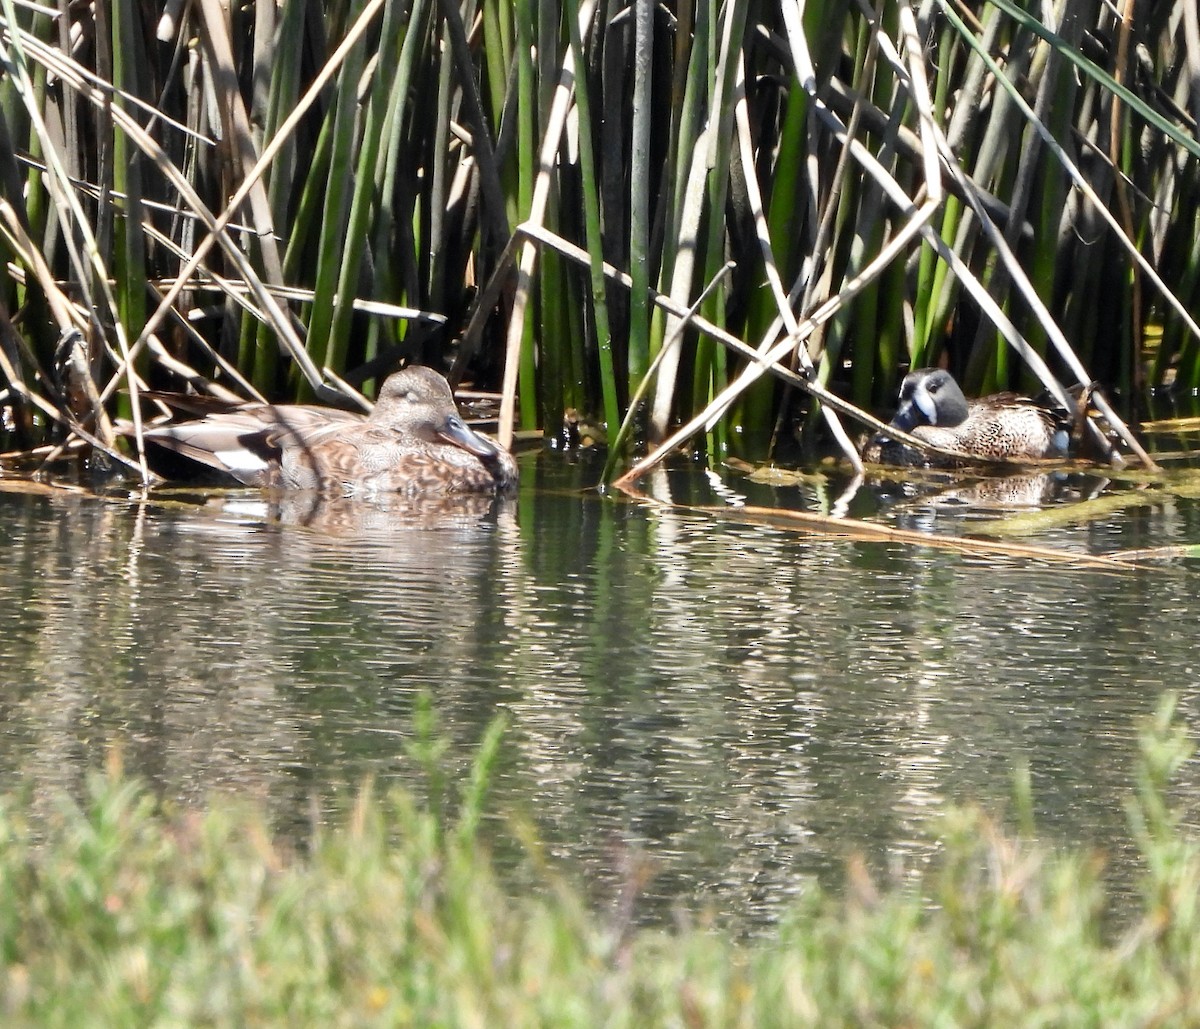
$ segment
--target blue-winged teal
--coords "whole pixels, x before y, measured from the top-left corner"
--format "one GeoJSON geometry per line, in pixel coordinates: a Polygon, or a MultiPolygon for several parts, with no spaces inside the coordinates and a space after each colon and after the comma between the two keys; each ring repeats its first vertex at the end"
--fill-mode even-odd
{"type": "MultiPolygon", "coordinates": [[[[968,401],[951,375],[942,369],[922,369],[908,373],[901,384],[898,409],[890,424],[936,446],[952,449],[982,461],[994,460],[1062,458],[1068,454],[1069,432],[1056,413],[1015,394],[1001,393],[968,401]]],[[[910,466],[948,467],[960,462],[940,454],[923,453],[877,433],[864,448],[864,459],[877,463],[910,466]]]]}
{"type": "Polygon", "coordinates": [[[383,384],[371,415],[314,406],[249,404],[206,416],[201,420],[156,427],[145,431],[148,440],[225,473],[247,485],[287,489],[314,489],[347,493],[397,492],[410,494],[484,492],[507,489],[517,481],[517,466],[511,454],[494,442],[469,428],[461,419],[447,381],[436,372],[425,367],[410,367],[393,374],[383,384]]]}

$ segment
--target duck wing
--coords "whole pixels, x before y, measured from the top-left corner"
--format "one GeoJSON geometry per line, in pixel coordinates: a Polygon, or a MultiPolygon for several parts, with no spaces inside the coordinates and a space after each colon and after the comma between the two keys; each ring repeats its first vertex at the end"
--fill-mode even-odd
{"type": "Polygon", "coordinates": [[[328,435],[365,422],[364,416],[353,412],[303,405],[248,404],[232,409],[213,411],[197,421],[168,424],[147,429],[144,436],[153,443],[231,476],[243,484],[260,487],[277,485],[280,461],[284,446],[309,445],[304,441],[328,435]]]}
{"type": "Polygon", "coordinates": [[[226,412],[195,421],[155,426],[144,431],[144,437],[153,444],[229,475],[246,485],[266,486],[271,484],[272,470],[277,466],[279,451],[268,442],[268,429],[255,415],[226,412]]]}

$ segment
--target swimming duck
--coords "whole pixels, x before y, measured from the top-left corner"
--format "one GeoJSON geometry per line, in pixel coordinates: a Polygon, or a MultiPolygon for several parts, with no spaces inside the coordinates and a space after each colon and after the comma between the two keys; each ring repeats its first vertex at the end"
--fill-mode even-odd
{"type": "MultiPolygon", "coordinates": [[[[898,409],[890,424],[935,446],[955,450],[982,461],[994,460],[1063,458],[1068,454],[1069,430],[1054,412],[1014,393],[1000,393],[968,401],[951,375],[943,369],[921,369],[908,373],[901,384],[898,409]]],[[[949,467],[961,462],[944,455],[920,452],[877,433],[864,448],[864,459],[877,463],[910,466],[949,467]]]]}
{"type": "Polygon", "coordinates": [[[510,453],[463,423],[446,379],[430,368],[411,366],[393,374],[383,384],[371,415],[315,406],[250,404],[207,415],[200,420],[155,427],[145,431],[147,440],[227,474],[246,485],[286,489],[313,489],[346,493],[476,493],[503,490],[517,483],[517,466],[510,453]]]}

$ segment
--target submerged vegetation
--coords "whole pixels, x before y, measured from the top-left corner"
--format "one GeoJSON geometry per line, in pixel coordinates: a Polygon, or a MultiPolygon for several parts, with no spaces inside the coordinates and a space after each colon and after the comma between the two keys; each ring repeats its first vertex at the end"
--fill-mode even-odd
{"type": "Polygon", "coordinates": [[[445,791],[427,808],[400,790],[378,800],[365,791],[338,828],[316,830],[304,854],[274,836],[259,810],[212,801],[204,811],[169,811],[115,769],[91,779],[81,805],[8,796],[0,806],[0,874],[5,884],[0,922],[0,1005],[7,1024],[207,1024],[668,1026],[1006,1025],[1194,1025],[1200,1018],[1200,933],[1200,845],[1186,835],[1165,795],[1190,746],[1166,703],[1142,737],[1142,761],[1129,819],[1146,867],[1140,902],[1117,915],[1102,885],[1103,860],[1085,852],[1056,851],[1003,831],[977,811],[948,816],[939,866],[913,887],[879,887],[859,872],[842,900],[811,890],[782,925],[748,941],[713,926],[637,927],[594,912],[530,850],[523,875],[543,883],[539,894],[514,901],[498,876],[478,831],[489,771],[502,735],[493,728],[451,813],[445,791]]]}
{"type": "Polygon", "coordinates": [[[1200,388],[1200,334],[1190,315],[1200,284],[1194,77],[1200,35],[1191,3],[1097,5],[1066,0],[1044,6],[1044,22],[1007,0],[909,3],[604,2],[349,0],[325,4],[42,5],[0,2],[0,252],[8,272],[0,286],[0,412],[16,446],[73,440],[119,451],[111,418],[149,415],[137,395],[150,386],[329,401],[406,361],[433,363],[502,393],[501,439],[516,425],[555,434],[576,417],[613,432],[633,408],[639,434],[661,440],[682,420],[681,443],[707,430],[709,447],[757,449],[797,420],[796,394],[756,382],[767,370],[821,399],[834,437],[849,445],[832,412],[886,405],[904,366],[948,363],[970,391],[1067,386],[1098,379],[1129,397],[1146,384],[1200,388]]]}

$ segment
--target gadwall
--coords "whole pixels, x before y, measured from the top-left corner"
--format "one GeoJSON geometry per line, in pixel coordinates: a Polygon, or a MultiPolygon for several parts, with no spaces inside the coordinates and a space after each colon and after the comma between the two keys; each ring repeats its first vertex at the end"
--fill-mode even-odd
{"type": "MultiPolygon", "coordinates": [[[[981,461],[1060,458],[1067,457],[1069,437],[1065,412],[1055,412],[1013,393],[1000,393],[968,401],[952,376],[943,369],[919,369],[906,375],[899,390],[899,406],[891,424],[935,446],[955,450],[981,461]]],[[[863,458],[876,463],[909,466],[947,467],[959,462],[952,458],[934,453],[923,453],[877,433],[864,448],[863,458]]]]}
{"type": "Polygon", "coordinates": [[[509,488],[517,482],[517,465],[509,452],[463,423],[446,379],[432,369],[413,366],[392,374],[383,384],[371,415],[315,406],[251,404],[204,416],[201,420],[157,426],[145,431],[147,440],[227,474],[247,485],[279,489],[337,491],[347,494],[393,492],[413,494],[493,492],[509,488]]]}

